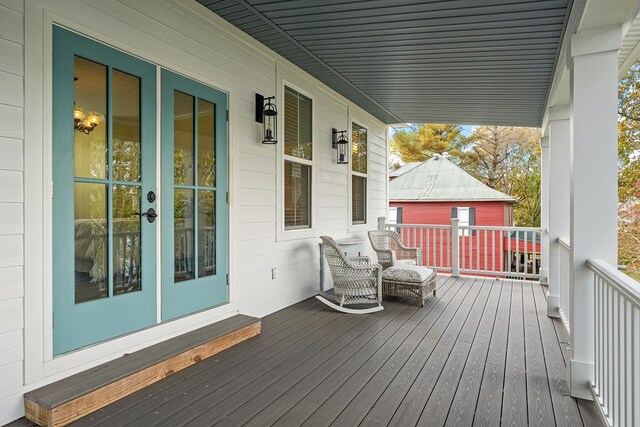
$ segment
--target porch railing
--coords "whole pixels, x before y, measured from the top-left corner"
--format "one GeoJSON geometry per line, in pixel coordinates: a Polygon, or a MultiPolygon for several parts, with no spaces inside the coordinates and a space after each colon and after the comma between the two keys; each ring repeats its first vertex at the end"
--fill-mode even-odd
{"type": "Polygon", "coordinates": [[[568,332],[570,332],[571,306],[570,299],[570,254],[571,248],[569,240],[564,238],[558,238],[557,241],[560,247],[560,259],[559,263],[560,271],[560,291],[559,314],[568,332]]]}
{"type": "Polygon", "coordinates": [[[422,248],[422,264],[433,268],[440,272],[446,272],[456,275],[461,273],[513,278],[539,279],[540,259],[541,228],[532,227],[468,226],[460,226],[458,219],[453,219],[450,225],[419,224],[395,224],[381,223],[382,227],[398,232],[404,244],[408,246],[422,248]]]}
{"type": "Polygon", "coordinates": [[[594,380],[589,384],[592,394],[607,422],[611,426],[640,426],[640,284],[604,261],[592,258],[587,263],[594,273],[595,336],[594,341],[595,359],[594,363],[595,367],[594,380]]]}
{"type": "Polygon", "coordinates": [[[451,251],[452,242],[451,239],[452,227],[448,225],[399,224],[391,225],[390,224],[386,227],[397,232],[406,246],[421,248],[422,254],[422,265],[429,266],[441,272],[452,272],[451,251]]]}

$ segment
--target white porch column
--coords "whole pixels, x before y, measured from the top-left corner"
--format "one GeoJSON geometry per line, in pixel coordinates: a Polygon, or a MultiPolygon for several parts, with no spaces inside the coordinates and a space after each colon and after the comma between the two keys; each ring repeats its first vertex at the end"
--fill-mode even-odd
{"type": "Polygon", "coordinates": [[[548,231],[549,227],[549,178],[550,168],[549,137],[545,135],[541,139],[541,231],[541,249],[540,272],[540,283],[548,285],[549,265],[549,235],[548,231]]]}
{"type": "Polygon", "coordinates": [[[569,367],[570,389],[572,396],[592,400],[587,383],[594,378],[594,274],[588,269],[586,261],[591,258],[599,258],[617,266],[617,114],[618,50],[621,46],[622,34],[620,26],[574,35],[571,39],[571,105],[570,132],[571,160],[570,234],[571,246],[570,290],[571,318],[571,358],[569,367]]]}
{"type": "Polygon", "coordinates": [[[569,220],[570,212],[570,172],[568,166],[570,159],[570,110],[568,105],[562,105],[549,108],[549,121],[548,125],[549,141],[549,250],[549,282],[547,302],[547,315],[551,317],[559,317],[561,286],[569,286],[569,283],[561,283],[561,272],[560,265],[561,247],[557,240],[560,237],[569,240],[570,232],[569,220]]]}

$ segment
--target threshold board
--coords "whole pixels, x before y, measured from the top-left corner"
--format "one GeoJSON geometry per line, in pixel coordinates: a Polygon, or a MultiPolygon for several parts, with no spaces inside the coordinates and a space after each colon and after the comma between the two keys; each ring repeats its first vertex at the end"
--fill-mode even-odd
{"type": "Polygon", "coordinates": [[[237,315],[221,321],[124,356],[24,394],[25,410],[25,417],[33,422],[43,426],[62,426],[70,423],[170,375],[239,343],[259,334],[261,330],[261,323],[260,319],[242,315],[237,315]]]}

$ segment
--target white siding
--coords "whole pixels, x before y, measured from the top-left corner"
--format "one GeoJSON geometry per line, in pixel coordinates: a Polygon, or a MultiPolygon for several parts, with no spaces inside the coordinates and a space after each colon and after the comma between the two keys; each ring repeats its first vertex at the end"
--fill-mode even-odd
{"type": "Polygon", "coordinates": [[[23,211],[23,84],[24,42],[23,19],[23,1],[0,0],[0,344],[0,424],[3,424],[20,416],[22,410],[19,397],[23,390],[23,328],[24,322],[23,297],[24,293],[23,272],[23,234],[24,230],[23,211]]]}
{"type": "MultiPolygon", "coordinates": [[[[33,0],[27,7],[27,22],[44,22],[44,45],[34,46],[47,54],[46,40],[50,40],[50,28],[43,17],[64,17],[62,24],[162,66],[215,86],[229,93],[230,123],[230,270],[232,302],[241,313],[262,316],[315,294],[319,283],[319,236],[326,234],[338,238],[354,235],[366,238],[366,230],[376,228],[376,218],[386,213],[386,126],[324,85],[193,1],[150,0],[93,2],[88,0],[33,0]],[[282,144],[274,147],[260,144],[260,125],[254,121],[255,93],[278,96],[282,87],[282,79],[294,82],[301,90],[313,96],[315,149],[313,166],[314,228],[302,238],[283,237],[278,223],[282,182],[280,165],[282,144]],[[357,113],[358,122],[369,129],[369,181],[368,222],[366,226],[350,228],[349,207],[349,165],[337,165],[331,143],[331,128],[350,129],[349,116],[357,113]],[[278,278],[271,279],[274,267],[278,278]]],[[[44,282],[37,282],[37,275],[28,274],[23,290],[25,270],[23,251],[24,213],[23,164],[35,165],[34,159],[23,158],[23,108],[25,100],[23,46],[22,1],[0,0],[0,187],[0,325],[0,341],[7,344],[0,347],[0,425],[21,415],[21,396],[24,391],[87,368],[130,349],[116,348],[114,344],[102,344],[91,349],[92,360],[73,354],[50,361],[45,358],[39,366],[33,366],[33,351],[27,352],[26,376],[30,383],[22,387],[23,357],[22,328],[24,323],[40,326],[50,313],[51,280],[44,271],[44,282]],[[25,292],[30,306],[22,308],[25,292]],[[42,310],[38,318],[32,311],[42,310]],[[32,296],[38,304],[30,304],[32,296]]],[[[51,205],[45,189],[32,189],[27,181],[26,203],[37,193],[45,207],[51,205]]],[[[37,30],[27,28],[28,58],[32,58],[32,43],[42,43],[37,30]]],[[[39,89],[31,92],[43,95],[42,106],[50,102],[46,72],[39,89]]],[[[44,328],[25,340],[45,340],[44,349],[51,333],[44,328]]],[[[43,151],[39,161],[46,165],[48,148],[45,138],[34,152],[43,151]]],[[[153,331],[140,332],[138,343],[151,343],[153,331]]],[[[51,217],[42,218],[45,229],[51,226],[51,217]]],[[[51,254],[45,246],[43,266],[51,254]]],[[[32,263],[37,254],[29,254],[26,264],[32,263]]],[[[29,67],[26,75],[31,83],[34,75],[29,67]]],[[[34,211],[28,210],[27,227],[34,211]]],[[[26,97],[26,109],[34,101],[26,97]]],[[[46,135],[48,122],[41,124],[46,135]]],[[[28,235],[38,227],[27,228],[28,235]]]]}

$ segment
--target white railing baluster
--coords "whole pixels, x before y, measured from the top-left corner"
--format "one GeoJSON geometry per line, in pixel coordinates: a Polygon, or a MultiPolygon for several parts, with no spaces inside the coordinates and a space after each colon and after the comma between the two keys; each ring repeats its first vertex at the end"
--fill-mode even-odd
{"type": "Polygon", "coordinates": [[[621,273],[614,267],[601,260],[588,260],[588,265],[594,273],[595,326],[593,339],[595,372],[593,381],[590,385],[594,400],[610,426],[640,426],[640,336],[640,283],[621,273]]]}
{"type": "Polygon", "coordinates": [[[487,248],[487,230],[484,230],[483,236],[484,240],[484,265],[483,269],[487,271],[489,270],[488,262],[487,255],[488,257],[487,248]]]}

